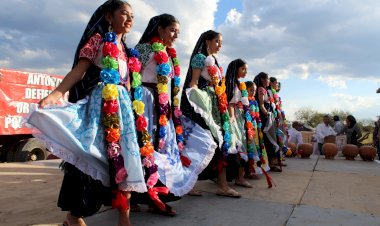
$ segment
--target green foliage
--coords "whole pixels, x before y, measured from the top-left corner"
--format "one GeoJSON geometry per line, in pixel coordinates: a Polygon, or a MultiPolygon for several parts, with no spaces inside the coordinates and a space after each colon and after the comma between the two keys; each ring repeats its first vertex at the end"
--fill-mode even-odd
{"type": "Polygon", "coordinates": [[[359,126],[362,130],[362,132],[368,132],[373,133],[375,127],[374,122],[373,120],[365,119],[361,120],[360,119],[357,123],[359,124],[359,126]]]}
{"type": "Polygon", "coordinates": [[[300,109],[295,112],[295,116],[297,120],[314,128],[322,121],[324,114],[317,111],[309,107],[305,107],[300,109]]]}
{"type": "Polygon", "coordinates": [[[344,122],[347,116],[351,114],[350,112],[337,109],[334,109],[334,111],[333,109],[329,115],[332,117],[335,116],[339,116],[339,119],[343,122],[344,122]]]}
{"type": "MultiPolygon", "coordinates": [[[[295,116],[297,120],[314,128],[323,120],[323,116],[327,114],[329,115],[331,119],[331,123],[330,123],[333,127],[334,123],[332,117],[335,115],[339,116],[340,120],[344,123],[347,116],[351,114],[350,112],[336,109],[333,110],[329,113],[322,113],[309,107],[299,108],[295,113],[295,116]]],[[[368,132],[372,133],[374,128],[374,120],[364,119],[362,120],[358,120],[357,122],[359,126],[362,130],[362,132],[368,132]]]]}

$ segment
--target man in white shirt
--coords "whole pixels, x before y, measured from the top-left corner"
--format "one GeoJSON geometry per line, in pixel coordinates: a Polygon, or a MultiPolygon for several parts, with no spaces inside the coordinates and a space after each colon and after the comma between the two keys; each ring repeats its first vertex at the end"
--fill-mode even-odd
{"type": "Polygon", "coordinates": [[[289,138],[288,142],[291,143],[289,142],[296,144],[298,148],[298,145],[303,143],[302,135],[300,131],[301,124],[296,121],[292,123],[292,128],[288,130],[289,138]]]}
{"type": "Polygon", "coordinates": [[[323,120],[323,122],[317,125],[316,130],[316,137],[318,145],[319,150],[321,155],[323,155],[323,151],[322,148],[324,141],[325,136],[336,135],[336,133],[333,129],[329,124],[330,122],[330,118],[328,115],[324,115],[323,120]]]}

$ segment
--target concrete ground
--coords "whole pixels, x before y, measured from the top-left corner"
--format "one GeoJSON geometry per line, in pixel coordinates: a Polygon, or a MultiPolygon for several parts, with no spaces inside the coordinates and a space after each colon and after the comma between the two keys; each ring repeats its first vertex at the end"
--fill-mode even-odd
{"type": "MultiPolygon", "coordinates": [[[[282,173],[270,173],[276,186],[268,190],[265,178],[250,181],[255,187],[251,189],[231,185],[242,193],[243,197],[239,199],[215,196],[216,185],[212,181],[198,181],[196,188],[203,191],[203,197],[195,197],[185,196],[180,200],[171,204],[177,211],[178,215],[174,217],[168,217],[147,213],[147,206],[142,206],[143,212],[130,214],[133,226],[167,225],[196,226],[240,226],[263,225],[274,226],[285,225],[289,226],[320,225],[350,225],[354,226],[363,225],[380,226],[380,165],[378,161],[370,162],[363,162],[358,156],[355,161],[348,161],[339,156],[334,160],[327,160],[322,157],[314,156],[309,159],[290,158],[286,160],[287,165],[282,173]]],[[[55,206],[63,174],[57,169],[58,160],[52,160],[29,164],[16,164],[4,163],[0,164],[0,225],[58,225],[63,220],[65,215],[55,206]]],[[[104,207],[100,212],[86,219],[88,225],[100,226],[117,225],[117,211],[104,207]]]]}

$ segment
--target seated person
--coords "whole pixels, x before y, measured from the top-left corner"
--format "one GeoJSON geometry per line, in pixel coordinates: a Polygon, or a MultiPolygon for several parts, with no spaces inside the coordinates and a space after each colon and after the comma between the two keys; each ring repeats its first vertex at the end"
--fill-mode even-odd
{"type": "Polygon", "coordinates": [[[303,143],[303,140],[301,132],[298,130],[300,130],[302,126],[299,122],[296,121],[292,123],[292,128],[288,130],[289,137],[288,141],[289,143],[293,143],[297,145],[298,148],[298,145],[303,143]]]}
{"type": "Polygon", "coordinates": [[[321,155],[323,155],[323,154],[322,145],[323,147],[325,137],[333,135],[334,136],[337,134],[329,124],[330,123],[330,119],[329,115],[324,115],[323,120],[323,122],[319,123],[316,128],[316,137],[318,145],[319,150],[321,155]]]}

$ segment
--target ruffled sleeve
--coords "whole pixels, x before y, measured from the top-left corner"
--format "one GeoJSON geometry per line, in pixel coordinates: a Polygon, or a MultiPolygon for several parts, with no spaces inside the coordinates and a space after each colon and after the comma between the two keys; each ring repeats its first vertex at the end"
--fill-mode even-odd
{"type": "Polygon", "coordinates": [[[134,47],[139,51],[139,59],[143,66],[143,67],[147,67],[146,66],[150,59],[150,56],[153,51],[150,44],[148,43],[144,43],[142,44],[138,44],[134,47]]]}
{"type": "Polygon", "coordinates": [[[193,68],[202,69],[204,68],[205,64],[205,62],[206,56],[200,53],[197,54],[193,57],[191,61],[191,65],[193,68]]]}
{"type": "Polygon", "coordinates": [[[267,90],[265,88],[261,87],[258,88],[258,93],[261,95],[266,95],[267,94],[267,90]]]}
{"type": "Polygon", "coordinates": [[[234,94],[232,98],[229,103],[232,104],[236,104],[240,101],[241,101],[242,96],[241,93],[241,92],[237,86],[235,86],[234,90],[234,94]]]}
{"type": "Polygon", "coordinates": [[[102,43],[102,38],[100,34],[98,33],[97,33],[91,37],[88,42],[84,45],[80,51],[79,56],[79,58],[86,58],[90,60],[90,61],[94,63],[97,57],[98,51],[102,43]]]}

